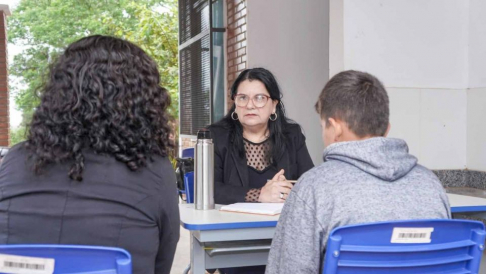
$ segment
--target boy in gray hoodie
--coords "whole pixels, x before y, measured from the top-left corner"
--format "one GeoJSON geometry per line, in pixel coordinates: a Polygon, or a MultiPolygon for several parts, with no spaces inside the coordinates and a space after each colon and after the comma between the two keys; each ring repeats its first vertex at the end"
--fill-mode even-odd
{"type": "Polygon", "coordinates": [[[392,220],[450,218],[450,209],[447,196],[439,180],[431,171],[417,163],[417,158],[409,154],[406,142],[400,139],[385,138],[389,130],[389,102],[387,93],[381,82],[375,77],[366,73],[355,71],[344,71],[333,77],[325,86],[319,97],[316,108],[321,117],[322,135],[325,147],[323,158],[324,163],[303,174],[288,196],[277,226],[266,270],[266,274],[303,273],[320,273],[322,267],[325,249],[329,233],[336,227],[353,224],[392,220]]]}

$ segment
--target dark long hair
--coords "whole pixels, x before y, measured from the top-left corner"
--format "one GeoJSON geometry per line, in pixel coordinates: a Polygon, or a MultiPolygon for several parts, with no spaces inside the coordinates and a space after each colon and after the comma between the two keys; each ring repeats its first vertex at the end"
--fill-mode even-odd
{"type": "MultiPolygon", "coordinates": [[[[231,97],[234,101],[239,86],[244,80],[255,81],[259,81],[264,84],[265,88],[269,93],[272,100],[277,100],[276,113],[278,118],[274,121],[269,120],[268,126],[269,132],[269,138],[271,142],[271,155],[268,155],[274,165],[277,163],[277,159],[283,154],[287,146],[287,139],[285,134],[289,124],[294,124],[294,122],[286,117],[284,106],[281,100],[282,96],[278,83],[272,73],[266,69],[262,68],[255,68],[242,71],[236,79],[231,88],[231,97]]],[[[217,123],[213,126],[220,126],[230,130],[230,140],[232,140],[234,146],[241,158],[245,157],[245,151],[243,137],[243,129],[239,120],[233,120],[231,114],[236,110],[236,106],[234,103],[227,114],[217,123]]]]}
{"type": "Polygon", "coordinates": [[[168,123],[169,117],[166,111],[170,103],[170,98],[166,89],[160,87],[160,76],[155,62],[139,47],[129,42],[116,38],[104,36],[90,36],[79,40],[71,44],[52,66],[46,83],[42,89],[41,102],[33,116],[26,145],[34,161],[34,170],[38,173],[47,165],[52,163],[73,162],[68,174],[71,179],[81,181],[84,168],[83,150],[88,150],[115,157],[119,161],[125,163],[130,170],[136,170],[146,165],[153,155],[166,156],[172,145],[169,139],[171,129],[168,123]]]}

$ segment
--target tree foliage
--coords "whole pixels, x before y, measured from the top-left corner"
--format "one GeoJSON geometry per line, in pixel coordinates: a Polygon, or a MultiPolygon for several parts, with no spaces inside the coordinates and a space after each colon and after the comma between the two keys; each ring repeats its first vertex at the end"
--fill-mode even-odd
{"type": "MultiPolygon", "coordinates": [[[[69,44],[85,36],[97,34],[109,35],[127,39],[142,47],[158,64],[161,75],[161,85],[167,88],[171,94],[172,102],[170,110],[171,114],[177,117],[178,105],[178,61],[177,57],[178,35],[177,0],[27,0],[22,0],[9,18],[9,42],[19,46],[24,46],[24,50],[14,57],[14,61],[10,65],[10,74],[20,79],[20,84],[10,85],[17,107],[22,113],[23,119],[20,132],[24,132],[39,101],[40,89],[44,83],[48,72],[49,66],[65,48],[69,44]]],[[[14,141],[21,139],[16,137],[14,141]]]]}

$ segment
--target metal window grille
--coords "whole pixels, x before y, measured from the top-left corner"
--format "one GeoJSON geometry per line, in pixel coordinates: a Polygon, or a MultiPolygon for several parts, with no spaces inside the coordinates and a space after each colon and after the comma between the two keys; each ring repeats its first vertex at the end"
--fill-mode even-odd
{"type": "Polygon", "coordinates": [[[179,5],[180,43],[179,47],[180,75],[180,134],[195,135],[199,129],[211,123],[211,61],[210,16],[209,1],[205,0],[180,0],[179,5]]]}
{"type": "Polygon", "coordinates": [[[180,133],[186,135],[195,135],[199,129],[208,125],[212,122],[213,70],[213,49],[212,32],[224,32],[223,28],[212,28],[212,0],[179,0],[179,61],[180,83],[179,87],[180,93],[180,133]]]}

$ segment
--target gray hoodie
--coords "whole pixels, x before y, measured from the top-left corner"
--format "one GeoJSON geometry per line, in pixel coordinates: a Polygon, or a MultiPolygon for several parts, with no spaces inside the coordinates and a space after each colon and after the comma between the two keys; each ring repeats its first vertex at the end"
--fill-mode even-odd
{"type": "Polygon", "coordinates": [[[286,202],[279,220],[273,240],[266,271],[267,274],[280,273],[319,273],[323,262],[324,252],[329,234],[336,227],[352,224],[392,220],[450,218],[450,209],[447,196],[438,178],[429,170],[417,163],[417,159],[408,153],[408,147],[404,140],[378,137],[359,141],[334,143],[324,150],[324,163],[303,174],[293,189],[286,202]]]}

